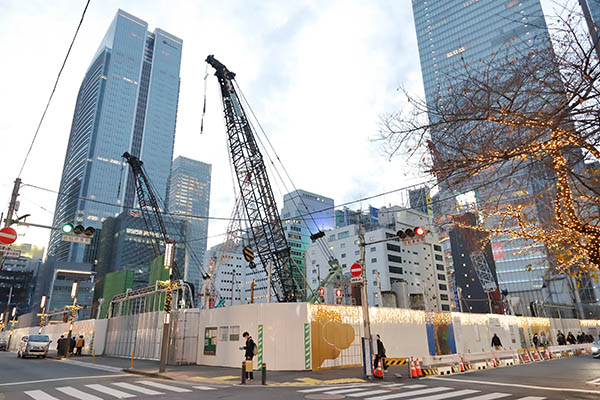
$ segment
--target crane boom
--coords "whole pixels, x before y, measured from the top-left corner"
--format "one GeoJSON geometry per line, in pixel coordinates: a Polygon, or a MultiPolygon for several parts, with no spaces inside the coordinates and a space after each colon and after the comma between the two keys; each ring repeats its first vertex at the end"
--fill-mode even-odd
{"type": "MultiPolygon", "coordinates": [[[[135,178],[136,193],[139,205],[146,228],[149,233],[155,257],[163,254],[165,244],[169,242],[169,238],[161,214],[156,198],[151,188],[150,183],[146,175],[142,166],[143,162],[137,157],[125,152],[122,156],[130,166],[135,178]]],[[[173,265],[173,275],[174,279],[183,279],[175,262],[173,265]]]]}
{"type": "Polygon", "coordinates": [[[215,75],[218,79],[221,91],[229,147],[240,193],[246,213],[253,243],[263,267],[272,266],[271,283],[274,292],[279,302],[290,302],[297,301],[299,295],[294,279],[290,257],[290,248],[288,244],[266,170],[264,160],[256,142],[254,133],[234,86],[235,73],[230,71],[210,54],[205,61],[216,70],[215,75]]]}

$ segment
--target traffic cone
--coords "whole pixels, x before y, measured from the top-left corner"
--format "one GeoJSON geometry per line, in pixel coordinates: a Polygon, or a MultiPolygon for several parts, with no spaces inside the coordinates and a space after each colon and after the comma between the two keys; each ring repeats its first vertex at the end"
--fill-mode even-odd
{"type": "Polygon", "coordinates": [[[497,363],[495,359],[495,358],[492,357],[491,361],[492,365],[494,368],[497,367],[497,363]]]}
{"type": "Polygon", "coordinates": [[[410,374],[411,378],[416,378],[418,377],[417,374],[414,361],[412,356],[411,355],[410,368],[410,374]]]}
{"type": "Polygon", "coordinates": [[[417,375],[418,377],[422,377],[423,375],[419,359],[417,358],[415,363],[416,365],[416,369],[417,375]]]}
{"type": "Polygon", "coordinates": [[[539,355],[536,349],[533,353],[534,361],[540,361],[539,355]]]}
{"type": "Polygon", "coordinates": [[[460,372],[465,372],[465,369],[462,357],[463,356],[459,355],[459,360],[460,372]]]}
{"type": "Polygon", "coordinates": [[[545,359],[547,360],[551,358],[550,355],[549,350],[548,352],[548,348],[546,348],[545,351],[545,359]]]}
{"type": "Polygon", "coordinates": [[[524,352],[525,362],[529,363],[530,361],[531,363],[531,360],[529,356],[529,352],[527,351],[524,352]]]}
{"type": "Polygon", "coordinates": [[[383,379],[383,373],[381,365],[382,361],[383,360],[379,360],[374,371],[374,377],[379,379],[383,379]]]}

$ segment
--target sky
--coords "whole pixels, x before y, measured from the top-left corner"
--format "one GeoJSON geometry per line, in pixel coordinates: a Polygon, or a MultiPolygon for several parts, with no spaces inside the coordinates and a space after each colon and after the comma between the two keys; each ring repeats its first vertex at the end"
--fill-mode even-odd
{"type": "MultiPolygon", "coordinates": [[[[212,164],[213,172],[209,216],[230,217],[234,204],[234,194],[218,84],[210,67],[205,83],[206,55],[212,54],[237,74],[236,79],[296,187],[332,198],[339,204],[398,189],[429,179],[412,163],[400,158],[388,159],[380,143],[371,141],[378,135],[380,114],[399,110],[406,105],[399,87],[422,97],[423,90],[411,4],[409,0],[307,0],[289,1],[228,0],[224,1],[92,0],[46,116],[22,174],[23,184],[18,215],[29,214],[28,222],[51,225],[57,195],[32,186],[58,191],[77,93],[87,68],[119,7],[148,22],[150,32],[158,27],[183,39],[180,91],[174,153],[212,164]],[[203,132],[199,134],[206,83],[207,109],[203,132]]],[[[0,0],[0,48],[4,51],[0,68],[0,149],[0,210],[6,211],[13,183],[20,169],[85,5],[85,0],[0,0]]],[[[18,227],[19,242],[47,246],[49,234],[47,229],[18,227]]],[[[404,203],[406,192],[399,192],[350,205],[354,208],[404,203]]],[[[209,225],[209,246],[219,243],[227,227],[227,221],[211,221],[209,225]]],[[[282,207],[283,194],[293,189],[288,180],[284,186],[271,177],[278,207],[282,207]]]]}

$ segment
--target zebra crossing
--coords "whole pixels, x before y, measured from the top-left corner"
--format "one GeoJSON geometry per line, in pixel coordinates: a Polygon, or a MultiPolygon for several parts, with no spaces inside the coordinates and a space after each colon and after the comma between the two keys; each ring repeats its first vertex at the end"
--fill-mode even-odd
{"type": "Polygon", "coordinates": [[[62,386],[44,390],[28,390],[23,393],[30,398],[36,400],[70,400],[74,399],[85,400],[100,400],[113,399],[146,398],[149,396],[165,396],[171,393],[190,393],[196,390],[203,391],[208,391],[217,390],[217,387],[207,386],[177,386],[173,384],[169,384],[161,383],[150,380],[140,380],[133,383],[125,382],[121,382],[85,384],[77,387],[71,386],[62,386]]]}
{"type": "Polygon", "coordinates": [[[429,386],[425,384],[349,384],[351,385],[322,387],[298,390],[297,392],[307,395],[313,394],[343,395],[349,398],[368,400],[393,400],[398,399],[443,400],[447,399],[460,400],[493,400],[497,399],[532,400],[543,400],[547,397],[530,396],[522,397],[510,393],[498,392],[485,392],[481,390],[473,389],[459,389],[443,386],[429,386]]]}

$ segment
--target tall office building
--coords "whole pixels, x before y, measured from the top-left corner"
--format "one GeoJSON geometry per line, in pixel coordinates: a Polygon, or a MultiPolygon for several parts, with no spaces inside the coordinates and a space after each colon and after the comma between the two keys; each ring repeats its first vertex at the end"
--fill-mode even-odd
{"type": "MultiPolygon", "coordinates": [[[[53,225],[58,226],[68,222],[74,222],[99,229],[106,218],[119,215],[124,209],[135,206],[135,189],[133,177],[121,156],[126,151],[140,158],[158,196],[166,200],[169,175],[171,168],[180,80],[179,75],[182,46],[182,40],[160,29],[150,33],[146,22],[119,9],[91,62],[79,90],[57,200],[53,225]]],[[[91,245],[63,242],[59,231],[52,231],[48,254],[58,261],[94,262],[99,234],[95,235],[91,245]]]]}
{"type": "Polygon", "coordinates": [[[181,216],[179,218],[189,221],[189,231],[187,235],[187,246],[184,276],[185,281],[194,283],[196,290],[200,289],[201,270],[207,247],[208,219],[199,217],[208,217],[209,211],[211,176],[211,165],[202,162],[179,156],[173,162],[169,187],[168,204],[168,212],[181,216]]]}
{"type": "Polygon", "coordinates": [[[297,282],[305,282],[306,277],[305,258],[305,250],[311,243],[310,235],[322,231],[328,230],[334,228],[334,200],[327,197],[302,190],[296,190],[284,195],[284,204],[281,213],[283,227],[290,249],[291,258],[297,268],[294,272],[297,282]]]}
{"type": "MultiPolygon", "coordinates": [[[[488,61],[506,62],[507,57],[515,57],[525,50],[545,51],[550,49],[551,43],[545,20],[539,0],[517,0],[497,1],[469,0],[458,2],[442,0],[412,0],[426,101],[432,106],[448,92],[445,86],[451,82],[450,78],[463,70],[463,63],[474,71],[488,61]]],[[[543,301],[548,296],[542,289],[547,286],[544,277],[549,267],[549,258],[543,245],[524,251],[531,244],[524,240],[511,240],[505,237],[493,237],[492,244],[499,285],[525,304],[535,301],[543,301]]],[[[442,185],[441,198],[453,199],[455,204],[449,205],[443,213],[456,213],[463,208],[477,210],[477,204],[498,195],[497,184],[477,187],[478,182],[468,182],[459,188],[442,185]],[[464,195],[454,197],[451,192],[456,189],[464,195]],[[465,194],[471,188],[472,192],[465,194]]],[[[533,174],[541,179],[529,179],[531,170],[523,169],[520,177],[513,176],[503,182],[505,193],[503,201],[510,202],[531,199],[542,190],[552,186],[552,182],[541,182],[551,177],[533,174]]],[[[538,219],[542,221],[548,220],[547,209],[538,206],[538,219]]],[[[462,264],[457,265],[458,260],[454,259],[455,274],[461,274],[462,264]]],[[[433,141],[436,142],[436,132],[432,132],[433,141]]],[[[430,117],[434,122],[437,117],[433,113],[430,117]]]]}

